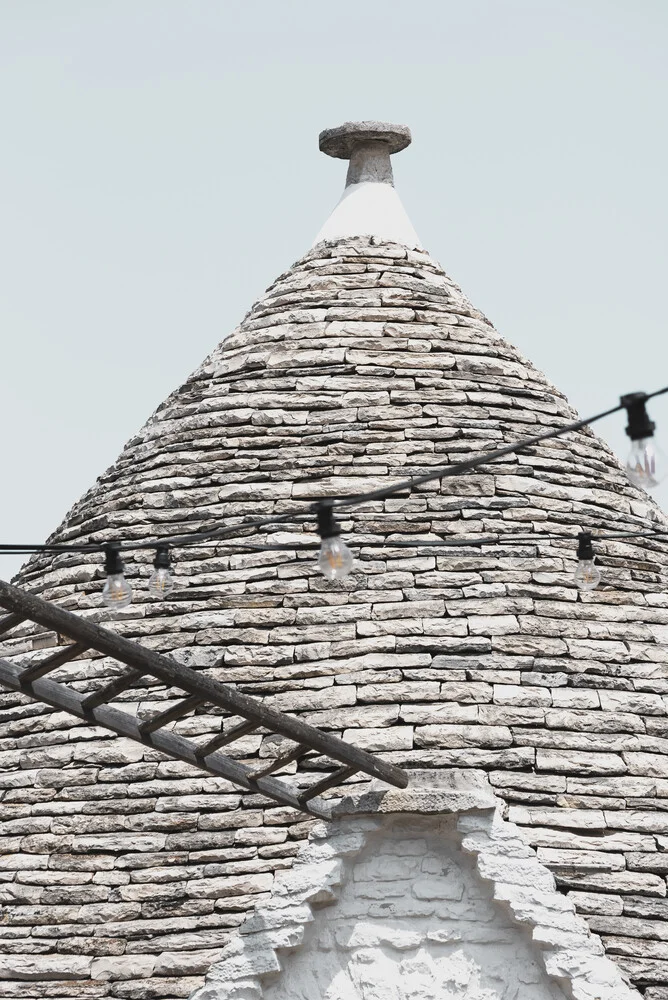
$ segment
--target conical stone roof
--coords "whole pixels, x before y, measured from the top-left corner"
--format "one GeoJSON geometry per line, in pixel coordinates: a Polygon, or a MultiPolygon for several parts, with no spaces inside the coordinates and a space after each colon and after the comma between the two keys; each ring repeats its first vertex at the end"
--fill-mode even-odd
{"type": "MultiPolygon", "coordinates": [[[[349,509],[340,524],[356,556],[354,573],[342,583],[323,580],[311,551],[245,551],[230,542],[177,550],[177,587],[164,604],[146,593],[149,559],[126,562],[135,602],[114,615],[102,608],[99,558],[78,554],[33,558],[14,582],[195,667],[409,768],[482,768],[514,819],[621,968],[655,1000],[668,997],[668,957],[664,944],[668,832],[668,606],[665,551],[647,539],[600,544],[604,583],[592,593],[578,592],[572,579],[577,531],[643,530],[665,521],[653,502],[631,485],[607,446],[585,429],[462,477],[429,483],[404,496],[349,509]],[[498,536],[498,543],[459,549],[430,548],[424,538],[498,536]],[[511,534],[532,536],[526,544],[503,542],[511,534]]],[[[158,410],[51,537],[60,541],[154,538],[261,515],[294,513],[294,519],[246,541],[289,543],[314,528],[308,512],[314,500],[366,490],[575,419],[569,403],[472,305],[428,253],[371,234],[320,242],[272,284],[239,326],[158,410]]],[[[0,996],[71,997],[77,975],[77,997],[187,997],[217,958],[231,931],[271,888],[273,871],[287,867],[311,824],[304,817],[232,786],[14,695],[3,695],[1,751],[5,848],[11,857],[1,891],[7,907],[0,938],[10,976],[0,996]]],[[[76,661],[79,689],[88,690],[119,669],[106,660],[76,661]]],[[[221,720],[205,709],[176,727],[189,735],[216,732],[221,720]]],[[[234,746],[241,757],[277,754],[277,743],[252,736],[234,746]]],[[[126,695],[142,711],[175,693],[139,687],[126,695]]],[[[14,655],[58,640],[44,635],[14,646],[14,655]]]]}

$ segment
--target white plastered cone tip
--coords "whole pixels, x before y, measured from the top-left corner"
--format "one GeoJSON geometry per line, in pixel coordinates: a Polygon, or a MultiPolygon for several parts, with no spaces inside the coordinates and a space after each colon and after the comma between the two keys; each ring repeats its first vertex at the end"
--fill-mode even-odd
{"type": "Polygon", "coordinates": [[[320,149],[329,155],[350,161],[345,190],[339,202],[315,238],[314,246],[321,242],[356,236],[367,236],[401,244],[409,248],[421,248],[420,241],[394,187],[390,155],[406,147],[412,141],[407,127],[375,122],[356,122],[325,131],[319,137],[320,149]]]}
{"type": "Polygon", "coordinates": [[[421,248],[421,243],[394,187],[384,183],[364,182],[346,187],[341,199],[317,235],[313,245],[323,241],[355,236],[372,236],[413,248],[421,248]]]}

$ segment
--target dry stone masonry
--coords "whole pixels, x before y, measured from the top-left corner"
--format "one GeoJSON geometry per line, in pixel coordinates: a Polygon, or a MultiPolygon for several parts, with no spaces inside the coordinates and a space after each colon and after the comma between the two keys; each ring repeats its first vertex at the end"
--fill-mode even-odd
{"type": "MultiPolygon", "coordinates": [[[[668,603],[665,548],[649,539],[607,542],[598,547],[605,581],[595,592],[579,593],[572,580],[577,530],[641,530],[667,522],[652,500],[629,484],[614,455],[585,429],[461,477],[425,484],[411,494],[347,510],[341,528],[357,559],[350,578],[330,584],[315,570],[313,552],[245,550],[228,542],[177,551],[176,587],[165,603],[147,594],[150,555],[126,561],[136,600],[114,616],[101,607],[102,574],[97,557],[84,554],[33,557],[14,582],[162,652],[407,768],[484,770],[503,812],[620,969],[648,1000],[668,1000],[668,673],[668,603]],[[498,537],[495,544],[444,550],[424,539],[498,537]],[[511,533],[531,536],[523,545],[503,541],[511,533]]],[[[312,501],[380,486],[574,419],[569,403],[471,304],[426,251],[371,235],[320,242],[268,289],[239,326],[155,413],[51,537],[61,541],[153,538],[263,514],[294,514],[293,520],[245,541],[293,544],[313,536],[312,501]]],[[[13,694],[0,695],[1,837],[0,998],[170,1000],[199,990],[238,928],[289,869],[314,823],[264,799],[13,694]]],[[[122,669],[105,658],[80,658],[62,669],[80,691],[90,690],[122,669]]],[[[5,655],[26,662],[59,642],[57,635],[27,629],[5,645],[5,655]]],[[[143,683],[119,698],[142,714],[175,701],[179,693],[143,683]]],[[[253,735],[231,746],[242,759],[278,757],[282,741],[253,735]]],[[[205,706],[174,728],[187,735],[215,734],[221,717],[205,706]]]]}

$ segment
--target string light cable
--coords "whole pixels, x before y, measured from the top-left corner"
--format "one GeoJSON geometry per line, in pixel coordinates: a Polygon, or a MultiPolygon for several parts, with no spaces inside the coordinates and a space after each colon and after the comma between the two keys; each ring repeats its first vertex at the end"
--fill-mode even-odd
{"type": "MultiPolygon", "coordinates": [[[[667,386],[652,393],[637,392],[622,396],[618,405],[588,418],[557,427],[503,446],[372,491],[319,501],[308,511],[294,511],[247,520],[156,540],[74,543],[0,544],[0,554],[71,553],[104,553],[106,581],[103,590],[103,602],[110,607],[125,607],[132,601],[132,589],[125,579],[121,552],[150,550],[154,552],[153,572],[149,581],[149,591],[154,597],[166,598],[174,588],[170,553],[173,548],[201,545],[230,545],[250,551],[319,549],[318,567],[329,580],[342,579],[352,571],[353,555],[341,536],[340,527],[334,515],[336,510],[359,506],[410,492],[424,483],[464,474],[541,443],[581,429],[622,410],[626,410],[628,421],[626,432],[631,441],[631,450],[626,462],[626,471],[632,484],[650,490],[660,483],[668,468],[668,463],[654,441],[655,425],[647,413],[647,401],[668,392],[667,386]],[[248,543],[245,539],[264,528],[313,521],[314,515],[320,542],[248,543]]],[[[476,546],[533,543],[551,539],[568,540],[565,534],[534,533],[528,536],[499,535],[477,538],[370,540],[352,539],[355,546],[382,545],[386,548],[476,546]]],[[[668,531],[628,531],[596,536],[591,531],[580,531],[577,536],[577,567],[574,580],[581,589],[593,589],[600,582],[601,574],[595,563],[593,541],[621,540],[625,538],[649,538],[659,541],[668,537],[668,531]]]]}

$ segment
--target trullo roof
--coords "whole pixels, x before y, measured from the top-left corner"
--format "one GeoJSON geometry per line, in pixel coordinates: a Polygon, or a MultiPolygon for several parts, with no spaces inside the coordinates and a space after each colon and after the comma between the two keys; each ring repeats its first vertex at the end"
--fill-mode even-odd
{"type": "MultiPolygon", "coordinates": [[[[329,583],[316,570],[312,553],[292,550],[246,551],[231,542],[177,551],[177,587],[164,604],[146,593],[149,560],[127,563],[135,601],[115,618],[113,628],[408,767],[482,769],[518,827],[622,968],[651,1000],[668,998],[668,944],[664,943],[668,862],[668,605],[665,552],[646,538],[600,545],[605,582],[594,592],[578,592],[572,580],[578,530],[640,530],[664,520],[651,499],[630,485],[613,454],[585,429],[460,478],[431,483],[401,497],[351,509],[342,520],[344,536],[355,552],[355,570],[345,582],[329,583]],[[415,539],[499,537],[494,544],[448,550],[415,539]],[[526,544],[503,542],[509,534],[530,536],[526,544]]],[[[408,131],[367,122],[324,135],[329,153],[351,156],[349,188],[312,249],[273,283],[240,324],[159,408],[56,531],[56,540],[153,538],[265,513],[294,513],[294,520],[252,539],[288,543],[313,526],[301,517],[314,499],[362,491],[573,419],[568,401],[476,310],[418,241],[393,188],[388,154],[408,131]]],[[[198,986],[233,930],[270,889],[275,871],[287,867],[310,827],[303,817],[92,728],[7,694],[2,699],[3,874],[2,997],[183,997],[198,986]]],[[[101,621],[114,617],[100,606],[102,577],[97,556],[35,557],[20,573],[16,583],[101,621]]],[[[86,689],[118,668],[102,660],[76,662],[86,689]]],[[[203,710],[176,726],[191,734],[214,732],[221,720],[203,710]]],[[[277,745],[253,735],[237,745],[239,755],[276,754],[277,745]]],[[[143,710],[171,693],[136,687],[126,695],[143,710]]]]}

